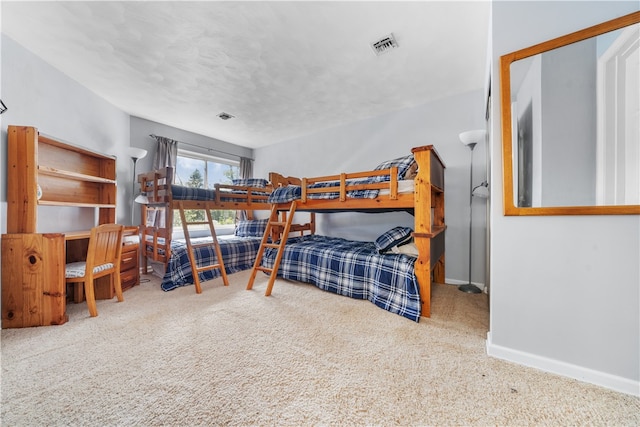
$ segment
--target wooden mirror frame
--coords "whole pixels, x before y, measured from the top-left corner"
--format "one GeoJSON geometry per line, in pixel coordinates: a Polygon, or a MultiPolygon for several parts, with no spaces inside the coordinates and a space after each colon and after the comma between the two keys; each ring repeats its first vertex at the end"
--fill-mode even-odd
{"type": "Polygon", "coordinates": [[[520,50],[501,56],[500,60],[502,135],[503,173],[503,193],[504,215],[511,216],[550,215],[601,215],[640,214],[640,205],[619,205],[536,207],[519,207],[514,204],[514,190],[512,136],[510,67],[513,62],[612,31],[635,24],[640,23],[640,11],[638,11],[597,25],[520,50]]]}

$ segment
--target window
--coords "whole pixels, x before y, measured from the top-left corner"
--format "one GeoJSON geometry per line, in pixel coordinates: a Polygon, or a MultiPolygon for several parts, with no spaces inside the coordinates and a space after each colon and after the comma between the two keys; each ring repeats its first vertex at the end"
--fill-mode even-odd
{"type": "MultiPolygon", "coordinates": [[[[233,179],[239,178],[239,162],[207,156],[199,153],[180,150],[178,152],[175,174],[175,184],[189,187],[213,189],[216,183],[231,184],[233,179]]],[[[216,231],[233,230],[235,222],[236,212],[232,210],[211,211],[216,231]]],[[[185,215],[189,221],[206,221],[205,211],[198,210],[186,210],[185,215]]],[[[182,232],[182,223],[179,215],[174,214],[173,226],[182,232]]],[[[207,225],[200,227],[208,232],[207,225]]],[[[195,226],[189,229],[197,230],[195,226]]]]}

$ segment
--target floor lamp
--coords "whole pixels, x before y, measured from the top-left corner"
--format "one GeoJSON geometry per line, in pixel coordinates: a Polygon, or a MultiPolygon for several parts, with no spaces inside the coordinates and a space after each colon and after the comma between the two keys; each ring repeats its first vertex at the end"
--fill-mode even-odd
{"type": "Polygon", "coordinates": [[[469,197],[469,245],[468,268],[468,283],[458,287],[459,290],[468,293],[482,293],[481,289],[474,285],[471,280],[472,266],[472,222],[473,212],[472,208],[474,191],[480,187],[488,187],[486,180],[474,189],[473,184],[473,150],[477,144],[484,141],[486,137],[486,130],[473,130],[458,134],[461,142],[470,148],[470,174],[469,197]]]}
{"type": "Polygon", "coordinates": [[[132,190],[131,215],[131,225],[134,225],[134,208],[135,204],[133,199],[135,198],[136,172],[136,165],[138,160],[145,157],[147,154],[147,150],[135,147],[129,147],[128,153],[131,158],[133,162],[133,167],[132,190]]]}

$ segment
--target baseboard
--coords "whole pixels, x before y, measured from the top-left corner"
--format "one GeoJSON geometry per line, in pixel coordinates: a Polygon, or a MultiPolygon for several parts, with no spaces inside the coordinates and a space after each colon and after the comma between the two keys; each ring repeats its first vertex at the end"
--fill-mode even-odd
{"type": "MultiPolygon", "coordinates": [[[[446,284],[455,285],[464,285],[469,283],[468,281],[453,279],[445,278],[445,282],[446,284]]],[[[471,283],[473,284],[480,288],[483,292],[485,287],[484,283],[472,282],[471,283]]]]}
{"type": "Polygon", "coordinates": [[[491,337],[491,331],[487,335],[487,354],[493,357],[527,366],[551,373],[567,377],[596,385],[619,392],[635,396],[640,397],[640,382],[617,376],[544,357],[516,350],[493,344],[491,337]]]}

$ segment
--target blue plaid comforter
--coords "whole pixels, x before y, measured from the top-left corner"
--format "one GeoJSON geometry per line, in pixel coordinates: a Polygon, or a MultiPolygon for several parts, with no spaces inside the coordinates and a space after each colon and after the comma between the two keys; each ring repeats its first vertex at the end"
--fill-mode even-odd
{"type": "MultiPolygon", "coordinates": [[[[287,242],[277,277],[303,282],[311,283],[324,290],[358,299],[366,299],[384,309],[415,321],[419,321],[421,307],[417,280],[414,271],[415,258],[404,254],[379,254],[373,242],[350,241],[344,239],[315,235],[309,235],[301,237],[291,238],[287,242]]],[[[276,254],[276,249],[266,248],[262,261],[263,267],[272,268],[276,254]]]]}
{"type": "MultiPolygon", "coordinates": [[[[216,190],[214,189],[196,188],[177,185],[171,185],[172,196],[174,200],[185,200],[208,201],[216,201],[216,190]]],[[[229,191],[221,191],[221,201],[238,201],[237,197],[233,197],[234,194],[245,194],[248,192],[239,190],[229,191]]],[[[251,194],[255,196],[261,195],[266,196],[270,193],[254,192],[251,194]]],[[[253,199],[252,201],[256,203],[265,202],[267,201],[263,199],[253,199]]]]}
{"type": "Polygon", "coordinates": [[[182,186],[176,185],[171,186],[172,195],[174,200],[191,200],[210,201],[215,200],[215,194],[216,194],[214,189],[196,188],[182,186]]]}
{"type": "MultiPolygon", "coordinates": [[[[221,248],[225,271],[229,274],[252,268],[261,242],[261,237],[220,236],[218,240],[221,248]]],[[[173,240],[171,244],[172,252],[160,287],[165,291],[169,291],[179,287],[193,284],[193,276],[185,242],[173,240]]],[[[213,246],[199,247],[195,249],[195,255],[199,266],[214,264],[217,260],[213,246]]],[[[202,282],[221,276],[220,269],[201,271],[198,276],[202,282]]],[[[212,242],[211,237],[191,239],[193,244],[212,242]]]]}
{"type": "MultiPolygon", "coordinates": [[[[269,195],[268,202],[273,204],[282,203],[287,203],[301,198],[302,190],[300,186],[289,185],[283,187],[275,188],[273,192],[269,195]]],[[[339,192],[340,181],[328,181],[324,182],[317,182],[307,187],[312,189],[323,188],[331,188],[335,187],[339,191],[332,192],[311,193],[306,195],[308,199],[337,199],[341,196],[339,192]]],[[[357,190],[347,191],[347,197],[354,198],[368,198],[372,199],[377,197],[379,193],[379,189],[368,189],[364,190],[357,190]]],[[[346,181],[346,185],[369,184],[374,184],[390,180],[389,176],[379,176],[375,177],[356,179],[346,181]]]]}

